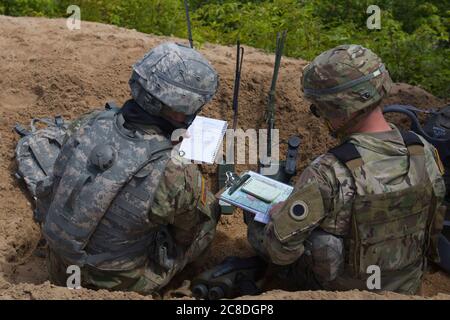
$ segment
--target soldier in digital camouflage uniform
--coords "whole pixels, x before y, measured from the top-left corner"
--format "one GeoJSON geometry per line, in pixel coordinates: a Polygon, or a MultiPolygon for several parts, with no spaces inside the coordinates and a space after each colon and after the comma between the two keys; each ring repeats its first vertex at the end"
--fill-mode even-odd
{"type": "Polygon", "coordinates": [[[155,292],[166,285],[174,275],[204,252],[212,241],[219,216],[214,197],[209,191],[197,166],[183,161],[169,138],[175,129],[187,127],[204,105],[212,99],[218,87],[218,76],[214,69],[202,55],[193,49],[172,43],[166,43],[153,49],[141,61],[134,65],[130,85],[133,99],[128,101],[122,108],[91,112],[72,123],[54,168],[55,182],[52,201],[43,225],[43,233],[49,245],[48,267],[51,279],[56,284],[65,286],[67,277],[66,270],[69,265],[81,266],[81,283],[83,287],[134,291],[144,294],[155,292]]]}
{"type": "Polygon", "coordinates": [[[441,205],[445,192],[441,163],[435,149],[421,137],[411,132],[402,132],[395,126],[386,122],[379,106],[382,99],[388,95],[392,82],[388,72],[379,58],[370,50],[357,45],[342,45],[323,53],[305,68],[302,81],[304,95],[312,104],[312,111],[326,122],[331,132],[340,139],[340,145],[314,160],[301,175],[292,194],[287,201],[273,208],[270,222],[265,226],[254,221],[249,223],[248,235],[250,243],[261,256],[276,265],[285,266],[283,274],[300,289],[324,289],[329,290],[368,289],[367,281],[373,270],[368,266],[378,266],[381,273],[381,290],[395,291],[400,293],[413,294],[419,290],[427,260],[437,261],[439,257],[436,248],[437,237],[442,227],[444,209],[441,205]]]}

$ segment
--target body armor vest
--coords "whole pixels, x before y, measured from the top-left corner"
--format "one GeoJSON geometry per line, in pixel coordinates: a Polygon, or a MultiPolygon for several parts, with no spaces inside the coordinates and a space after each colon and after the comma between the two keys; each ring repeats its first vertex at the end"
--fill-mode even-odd
{"type": "Polygon", "coordinates": [[[409,152],[409,172],[400,183],[392,184],[383,184],[381,192],[375,192],[370,189],[371,185],[380,184],[367,168],[355,145],[348,142],[329,151],[348,168],[352,175],[356,190],[352,203],[351,227],[348,236],[344,238],[345,248],[345,263],[343,273],[331,283],[329,287],[340,290],[355,289],[367,290],[367,279],[371,274],[372,266],[378,267],[381,274],[381,289],[411,294],[416,293],[419,288],[426,263],[427,254],[434,256],[435,252],[430,253],[431,248],[430,241],[435,236],[432,231],[439,211],[437,198],[434,194],[433,187],[425,165],[425,156],[423,143],[418,136],[411,132],[403,132],[402,135],[409,152]]]}
{"type": "Polygon", "coordinates": [[[163,173],[172,148],[170,141],[161,135],[144,135],[124,128],[122,115],[113,109],[99,113],[68,138],[55,165],[55,180],[54,197],[47,214],[43,229],[43,233],[51,249],[69,263],[81,266],[88,265],[104,270],[128,270],[144,263],[147,259],[149,247],[159,226],[149,221],[149,211],[153,200],[153,196],[163,173]]]}

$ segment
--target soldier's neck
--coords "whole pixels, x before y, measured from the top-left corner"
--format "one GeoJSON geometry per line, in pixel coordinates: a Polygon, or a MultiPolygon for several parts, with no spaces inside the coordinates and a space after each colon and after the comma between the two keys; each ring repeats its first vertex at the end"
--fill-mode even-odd
{"type": "Polygon", "coordinates": [[[368,133],[385,132],[393,130],[386,120],[380,108],[376,108],[365,117],[358,122],[355,126],[350,129],[350,133],[368,133]]]}

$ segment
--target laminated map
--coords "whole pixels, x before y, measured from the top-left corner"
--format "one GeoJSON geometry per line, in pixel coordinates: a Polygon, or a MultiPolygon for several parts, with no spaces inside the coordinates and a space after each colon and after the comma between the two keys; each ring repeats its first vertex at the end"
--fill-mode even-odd
{"type": "Polygon", "coordinates": [[[241,175],[241,185],[234,185],[227,188],[219,195],[219,199],[225,202],[255,214],[255,221],[267,224],[270,219],[269,213],[271,208],[278,203],[286,200],[293,191],[293,187],[264,176],[252,171],[248,171],[241,175]]]}

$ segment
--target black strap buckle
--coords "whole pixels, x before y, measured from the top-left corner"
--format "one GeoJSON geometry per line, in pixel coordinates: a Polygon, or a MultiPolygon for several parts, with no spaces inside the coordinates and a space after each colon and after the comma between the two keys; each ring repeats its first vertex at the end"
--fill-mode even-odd
{"type": "Polygon", "coordinates": [[[64,125],[64,120],[62,116],[60,115],[56,115],[58,116],[55,116],[54,120],[57,127],[62,128],[64,125]]]}

